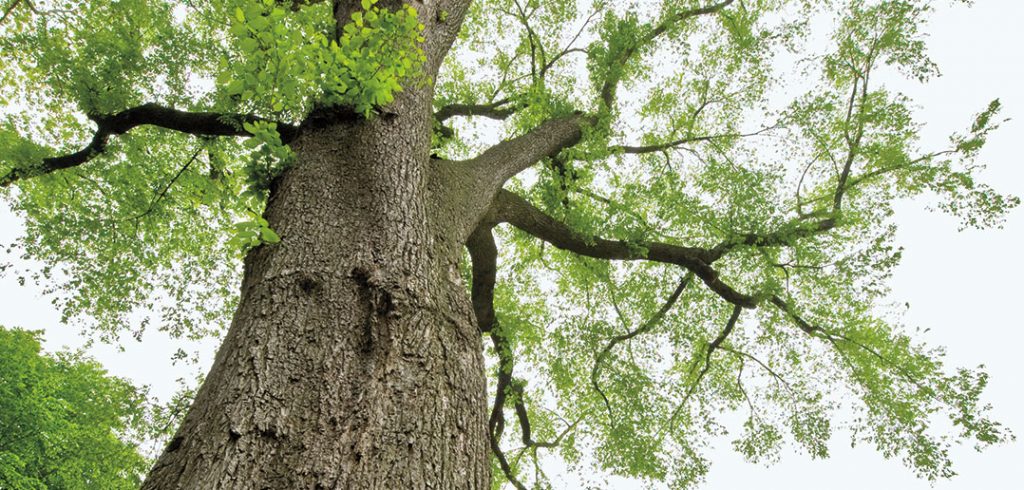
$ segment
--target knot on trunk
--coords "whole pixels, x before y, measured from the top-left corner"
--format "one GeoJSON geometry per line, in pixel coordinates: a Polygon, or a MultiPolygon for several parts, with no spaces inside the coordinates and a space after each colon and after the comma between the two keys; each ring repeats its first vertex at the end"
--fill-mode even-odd
{"type": "Polygon", "coordinates": [[[403,310],[407,310],[413,296],[401,281],[386,277],[377,266],[368,267],[358,266],[352,269],[349,275],[358,286],[358,293],[367,308],[367,314],[364,325],[364,351],[369,352],[383,340],[388,340],[391,335],[389,324],[391,320],[401,317],[403,310]]]}
{"type": "Polygon", "coordinates": [[[381,273],[380,269],[375,267],[367,268],[357,266],[351,270],[350,276],[360,287],[362,296],[368,297],[374,313],[378,316],[400,316],[397,305],[407,303],[408,295],[398,281],[388,280],[381,273]]]}

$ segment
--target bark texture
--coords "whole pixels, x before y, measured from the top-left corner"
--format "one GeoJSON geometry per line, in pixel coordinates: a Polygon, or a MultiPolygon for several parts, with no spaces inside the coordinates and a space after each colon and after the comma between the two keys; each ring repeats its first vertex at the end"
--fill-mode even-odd
{"type": "MultiPolygon", "coordinates": [[[[265,216],[283,241],[253,250],[246,258],[240,305],[214,364],[182,426],[145,481],[143,489],[484,489],[490,487],[486,386],[481,339],[458,267],[470,224],[456,218],[447,187],[439,186],[430,156],[431,90],[407,91],[381,116],[368,120],[344,118],[304,126],[291,143],[297,162],[273,183],[265,216]]],[[[444,8],[451,12],[445,25],[428,24],[428,68],[435,73],[457,30],[465,5],[452,1],[420,5],[422,20],[435,19],[434,9],[444,8]]]]}
{"type": "Polygon", "coordinates": [[[430,113],[420,112],[307,131],[292,144],[299,162],[276,183],[265,215],[283,241],[254,250],[247,259],[240,307],[212,369],[184,423],[146,481],[145,488],[488,488],[490,479],[485,417],[486,394],[480,338],[457,268],[459,245],[455,240],[438,241],[444,226],[430,215],[424,176],[430,113]]]}

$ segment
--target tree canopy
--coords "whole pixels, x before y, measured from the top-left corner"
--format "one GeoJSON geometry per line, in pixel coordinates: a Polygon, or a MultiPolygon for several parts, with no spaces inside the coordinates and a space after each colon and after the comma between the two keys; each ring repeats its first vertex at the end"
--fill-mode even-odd
{"type": "Polygon", "coordinates": [[[95,361],[74,353],[42,354],[38,332],[0,328],[0,487],[12,490],[63,489],[70,490],[98,488],[119,489],[136,489],[150,462],[138,450],[137,445],[150,434],[146,394],[123,379],[112,377],[95,361]]]}
{"type": "Polygon", "coordinates": [[[606,472],[686,486],[699,482],[711,463],[702,454],[709,434],[735,433],[734,448],[751,461],[772,462],[784,444],[795,444],[813,457],[827,457],[830,436],[840,428],[931,480],[954,475],[947,449],[960,440],[983,446],[1007,440],[1010,433],[986,416],[984,371],[945,367],[941,349],[919,344],[894,311],[885,310],[886,281],[901,258],[892,215],[895,201],[928,193],[967,227],[992,227],[1020,202],[975,180],[978,152],[1001,121],[999,100],[984,107],[940,148],[921,148],[913,101],[884,83],[899,76],[925,82],[939,73],[926,52],[926,21],[933,2],[922,0],[769,0],[601,1],[479,0],[470,5],[463,22],[442,8],[433,20],[398,2],[250,1],[169,2],[158,0],[84,1],[8,0],[0,23],[1,93],[0,180],[4,199],[27,220],[19,252],[46,265],[34,279],[48,285],[67,321],[80,323],[105,340],[142,334],[149,325],[189,338],[220,335],[236,303],[241,252],[281,240],[261,215],[274,178],[295,162],[287,143],[326,117],[386,118],[395,95],[414,86],[434,85],[433,161],[450,168],[499,160],[503,188],[469,241],[464,273],[482,331],[492,342],[494,402],[489,418],[496,482],[522,488],[546,482],[528,462],[551,452],[571,463],[592,462],[606,472]],[[423,31],[425,24],[461,29],[435,80],[425,75],[437,51],[423,31]],[[745,413],[742,427],[724,427],[722,413],[745,413]]]}

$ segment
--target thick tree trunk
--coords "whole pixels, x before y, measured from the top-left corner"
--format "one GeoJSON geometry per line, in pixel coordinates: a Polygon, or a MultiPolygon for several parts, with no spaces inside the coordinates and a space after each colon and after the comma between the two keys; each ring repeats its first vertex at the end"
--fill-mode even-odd
{"type": "Polygon", "coordinates": [[[211,370],[183,424],[145,482],[144,489],[485,489],[491,485],[486,426],[486,392],[481,341],[458,270],[463,234],[434,211],[428,184],[430,105],[425,101],[399,105],[403,113],[305,131],[292,145],[298,162],[275,182],[265,216],[283,239],[279,244],[259,247],[247,256],[240,306],[211,370]]]}

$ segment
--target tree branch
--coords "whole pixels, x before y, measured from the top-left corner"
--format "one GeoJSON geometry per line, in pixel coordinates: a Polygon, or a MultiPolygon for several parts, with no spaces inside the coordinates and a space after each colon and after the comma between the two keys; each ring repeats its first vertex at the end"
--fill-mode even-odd
{"type": "Polygon", "coordinates": [[[614,260],[648,260],[682,266],[696,275],[713,291],[730,303],[747,308],[755,308],[758,302],[755,298],[738,292],[719,278],[718,272],[709,265],[716,258],[711,250],[694,247],[686,247],[656,242],[629,243],[624,241],[582,237],[564,224],[547,215],[522,198],[508,191],[500,190],[496,199],[495,222],[506,222],[526,232],[559,248],[590,257],[614,260]]]}
{"type": "Polygon", "coordinates": [[[613,417],[612,410],[608,399],[599,384],[601,367],[616,345],[649,331],[660,323],[664,317],[677,301],[685,288],[692,280],[693,274],[688,272],[680,281],[678,285],[658,311],[639,327],[625,334],[612,337],[595,359],[591,374],[591,384],[602,398],[608,411],[610,421],[613,417]]]}
{"type": "MultiPolygon", "coordinates": [[[[123,134],[139,126],[150,125],[198,136],[251,136],[243,128],[242,124],[268,120],[253,115],[237,114],[225,114],[209,112],[188,112],[166,107],[153,103],[148,103],[109,115],[92,115],[88,116],[97,124],[97,129],[88,145],[77,152],[61,156],[43,159],[37,168],[13,168],[5,175],[0,177],[0,187],[5,187],[19,180],[46,174],[80,165],[104,152],[111,137],[123,134]]],[[[287,143],[295,138],[299,132],[299,127],[279,123],[278,128],[283,142],[287,143]]]]}
{"type": "Polygon", "coordinates": [[[4,23],[13,10],[18,6],[21,0],[13,0],[7,8],[6,8],[2,17],[0,17],[0,26],[4,23]]]}
{"type": "Polygon", "coordinates": [[[488,425],[491,450],[507,480],[518,489],[525,490],[525,486],[516,479],[514,472],[500,446],[500,441],[505,428],[504,409],[509,390],[516,391],[515,407],[521,426],[524,443],[532,444],[529,422],[526,418],[526,410],[522,400],[522,387],[517,388],[513,378],[514,362],[507,340],[499,331],[493,305],[493,297],[497,251],[490,226],[480,226],[475,230],[467,244],[473,263],[472,299],[480,331],[489,332],[494,349],[499,359],[494,400],[488,425]]]}
{"type": "Polygon", "coordinates": [[[443,137],[449,138],[454,135],[454,130],[449,126],[444,123],[449,119],[458,116],[468,117],[479,116],[497,120],[504,120],[514,114],[524,106],[509,105],[513,102],[508,97],[497,101],[485,104],[468,104],[458,103],[450,104],[440,108],[434,115],[435,119],[440,126],[440,132],[443,137]]]}
{"type": "Polygon", "coordinates": [[[497,328],[497,321],[493,303],[497,250],[492,231],[493,225],[483,224],[474,230],[467,242],[467,248],[470,252],[473,268],[472,300],[479,327],[482,332],[489,332],[491,340],[499,360],[495,399],[488,424],[491,449],[505,477],[518,489],[525,489],[524,485],[516,479],[514,472],[500,446],[500,440],[504,431],[505,422],[503,410],[510,390],[514,393],[514,408],[520,428],[524,449],[533,448],[550,448],[557,447],[565,435],[577,425],[579,421],[570,425],[553,441],[534,441],[522,385],[514,382],[513,373],[515,363],[508,341],[497,328]]]}
{"type": "Polygon", "coordinates": [[[466,245],[472,261],[472,278],[471,295],[473,308],[480,331],[484,333],[490,332],[496,324],[496,317],[493,303],[496,275],[497,248],[491,230],[493,226],[481,225],[470,235],[466,245]]]}
{"type": "Polygon", "coordinates": [[[614,153],[635,154],[642,154],[662,151],[688,144],[730,138],[741,138],[758,136],[777,128],[777,126],[770,126],[754,132],[746,133],[726,133],[694,137],[682,138],[664,143],[640,146],[636,146],[620,145],[609,147],[609,151],[614,153]]]}
{"type": "Polygon", "coordinates": [[[621,80],[623,72],[622,68],[636,52],[659,37],[675,24],[679,23],[694,17],[715,13],[720,11],[734,2],[734,0],[724,0],[717,3],[704,7],[686,10],[677,13],[666,18],[649,32],[634,44],[622,50],[618,57],[612,61],[611,70],[600,91],[600,98],[609,109],[614,102],[618,84],[621,80]]]}
{"type": "Polygon", "coordinates": [[[514,362],[510,354],[507,340],[496,331],[497,321],[494,311],[493,297],[496,268],[497,248],[491,231],[492,226],[482,225],[475,229],[467,243],[473,266],[472,301],[479,328],[483,332],[489,332],[492,343],[499,359],[494,400],[488,424],[488,428],[491,450],[507,480],[518,489],[525,490],[525,486],[518,481],[499,443],[504,431],[505,421],[503,412],[508,392],[513,383],[514,362]]]}
{"type": "Polygon", "coordinates": [[[566,148],[573,146],[581,139],[583,127],[591,121],[592,117],[579,113],[549,120],[522,135],[502,142],[489,148],[475,158],[467,162],[471,167],[491,185],[490,189],[499,189],[507,180],[545,158],[553,157],[566,148]]]}
{"type": "MultiPolygon", "coordinates": [[[[710,371],[712,355],[732,332],[743,308],[739,305],[735,305],[732,312],[723,329],[716,338],[709,343],[705,356],[703,366],[696,378],[689,386],[683,400],[678,407],[674,410],[669,419],[669,423],[673,422],[680,412],[686,405],[708,371],[710,371]]],[[[692,373],[697,364],[694,365],[689,372],[692,373]]]]}
{"type": "Polygon", "coordinates": [[[151,201],[147,209],[133,218],[136,221],[148,215],[153,212],[157,205],[164,197],[170,189],[190,166],[195,162],[203,148],[201,145],[192,155],[189,160],[185,163],[173,177],[151,201]]]}
{"type": "Polygon", "coordinates": [[[775,295],[770,298],[771,303],[785,313],[794,323],[801,330],[809,335],[814,335],[821,330],[817,327],[811,325],[798,315],[790,304],[779,296],[775,295]]]}
{"type": "Polygon", "coordinates": [[[442,123],[451,117],[462,116],[468,117],[475,116],[479,116],[499,120],[503,120],[514,114],[519,108],[510,105],[512,101],[508,97],[494,102],[485,104],[464,104],[460,103],[450,104],[440,108],[435,114],[435,119],[442,123]]]}
{"type": "MultiPolygon", "coordinates": [[[[932,388],[927,386],[913,374],[909,372],[898,362],[894,361],[877,350],[865,344],[842,333],[836,333],[817,325],[812,325],[798,314],[790,304],[774,295],[771,302],[785,313],[798,328],[809,335],[822,339],[830,343],[835,347],[837,354],[844,355],[838,345],[839,341],[849,343],[881,361],[907,382],[913,385],[923,392],[928,393],[931,398],[940,403],[945,403],[932,392],[932,388]]],[[[848,366],[855,371],[856,367],[847,359],[848,366]]]]}
{"type": "Polygon", "coordinates": [[[722,242],[714,247],[710,252],[709,263],[717,260],[733,249],[740,246],[766,247],[791,245],[798,239],[810,237],[833,229],[836,225],[836,219],[828,217],[814,222],[804,222],[798,219],[784,226],[780,229],[769,233],[746,233],[722,242]]]}

